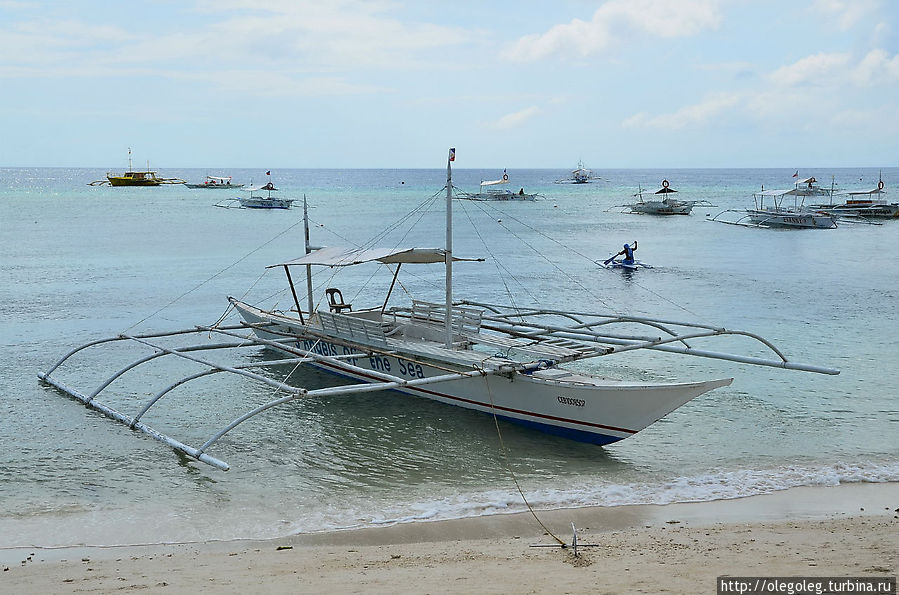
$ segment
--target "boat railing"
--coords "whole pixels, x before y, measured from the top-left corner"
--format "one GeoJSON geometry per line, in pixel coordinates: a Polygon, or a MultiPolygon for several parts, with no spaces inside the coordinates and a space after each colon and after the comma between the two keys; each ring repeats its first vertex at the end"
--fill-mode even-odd
{"type": "Polygon", "coordinates": [[[320,311],[318,315],[323,330],[327,333],[342,338],[372,346],[387,347],[387,340],[381,322],[349,315],[320,311]]]}
{"type": "MultiPolygon", "coordinates": [[[[446,305],[413,299],[411,313],[411,321],[420,324],[440,326],[444,325],[446,320],[446,305]]],[[[462,335],[479,333],[483,311],[479,309],[453,306],[451,312],[453,333],[462,335]]]]}
{"type": "MultiPolygon", "coordinates": [[[[442,342],[446,340],[446,305],[418,300],[413,300],[413,307],[392,307],[389,312],[393,315],[393,330],[387,334],[391,336],[401,336],[406,339],[442,342]]],[[[464,349],[471,345],[471,337],[476,336],[480,332],[482,310],[453,306],[451,312],[452,346],[456,349],[464,349]]]]}

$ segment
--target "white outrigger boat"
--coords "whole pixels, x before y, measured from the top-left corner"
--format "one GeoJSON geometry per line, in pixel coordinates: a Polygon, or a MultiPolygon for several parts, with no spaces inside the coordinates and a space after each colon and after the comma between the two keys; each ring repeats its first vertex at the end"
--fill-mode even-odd
{"type": "Polygon", "coordinates": [[[806,206],[803,201],[806,194],[796,188],[788,190],[764,190],[753,194],[754,204],[753,208],[742,210],[725,210],[709,220],[723,223],[753,227],[799,229],[833,229],[837,227],[837,217],[828,211],[806,206]],[[727,213],[741,213],[740,217],[733,221],[721,216],[727,213]],[[793,205],[784,204],[788,196],[793,198],[793,205]],[[770,201],[766,205],[766,199],[770,201]]]}
{"type": "Polygon", "coordinates": [[[884,219],[899,218],[899,203],[894,202],[890,203],[887,199],[883,198],[885,186],[881,176],[876,187],[869,190],[848,191],[844,194],[846,197],[843,203],[834,204],[833,199],[835,195],[831,194],[831,203],[815,205],[814,208],[824,211],[837,216],[867,219],[869,218],[884,219]]]}
{"type": "Polygon", "coordinates": [[[670,182],[666,179],[661,182],[661,188],[653,193],[653,200],[644,200],[642,187],[638,187],[638,191],[634,196],[639,198],[636,203],[617,206],[628,208],[630,213],[655,215],[689,215],[695,205],[710,206],[716,206],[704,200],[678,200],[671,195],[679,191],[670,187],[670,182]]]}
{"type": "Polygon", "coordinates": [[[582,161],[579,161],[576,169],[572,170],[569,177],[557,180],[556,183],[564,183],[583,184],[588,183],[592,180],[600,180],[601,178],[595,175],[593,171],[585,167],[582,161]]]}
{"type": "Polygon", "coordinates": [[[215,206],[230,208],[269,209],[289,209],[295,200],[272,196],[272,192],[277,192],[278,190],[270,181],[266,185],[245,189],[249,194],[248,196],[231,198],[218,203],[215,206]]]}
{"type": "Polygon", "coordinates": [[[326,398],[349,394],[390,390],[479,411],[555,435],[601,446],[633,435],[699,395],[732,383],[732,378],[679,382],[652,382],[620,380],[567,367],[580,361],[647,350],[836,375],[838,370],[794,362],[765,339],[752,333],[710,325],[621,315],[557,310],[543,307],[520,307],[453,299],[452,265],[462,259],[453,255],[451,153],[447,167],[446,244],[442,249],[311,247],[307,221],[304,256],[272,265],[284,269],[294,302],[289,311],[267,310],[231,297],[229,301],[242,318],[242,324],[203,326],[167,333],[117,336],[88,343],[71,351],[38,378],[69,395],[197,460],[225,469],[229,465],[206,451],[233,428],[268,410],[302,398],[326,398]],[[175,388],[218,372],[234,373],[278,389],[283,394],[234,419],[199,447],[191,447],[146,425],[142,416],[175,388]],[[327,308],[313,308],[312,266],[342,267],[374,262],[396,267],[385,299],[373,307],[354,309],[335,287],[326,288],[327,308]],[[163,356],[174,356],[197,365],[197,371],[152,393],[136,414],[127,415],[98,400],[100,393],[126,372],[163,356]],[[89,394],[70,387],[57,377],[58,368],[84,349],[125,341],[148,347],[152,353],[122,368],[89,394]],[[391,293],[402,265],[441,263],[445,266],[445,302],[412,301],[410,305],[388,308],[391,293]],[[318,388],[295,386],[248,368],[282,364],[308,364],[351,380],[349,385],[318,388]],[[707,350],[701,344],[705,338],[739,335],[770,351],[769,358],[707,350]],[[280,358],[228,365],[212,361],[203,352],[262,347],[272,349],[280,358]],[[290,272],[298,267],[305,270],[307,304],[304,312],[290,272]],[[192,335],[206,338],[206,342],[178,347],[166,346],[167,339],[192,335]]]}
{"type": "Polygon", "coordinates": [[[223,189],[242,188],[245,184],[240,184],[232,183],[232,176],[213,176],[207,175],[204,181],[199,183],[189,183],[185,182],[185,186],[192,189],[223,189]]]}
{"type": "Polygon", "coordinates": [[[498,188],[498,186],[509,184],[510,178],[504,168],[501,178],[494,180],[481,180],[479,187],[479,193],[474,193],[460,192],[457,197],[469,200],[484,201],[535,201],[538,195],[534,193],[525,193],[523,187],[517,192],[504,188],[498,188]]]}

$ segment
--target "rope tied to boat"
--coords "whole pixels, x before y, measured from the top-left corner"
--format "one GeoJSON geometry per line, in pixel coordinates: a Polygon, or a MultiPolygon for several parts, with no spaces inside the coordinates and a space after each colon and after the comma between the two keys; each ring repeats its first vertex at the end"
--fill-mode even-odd
{"type": "Polygon", "coordinates": [[[506,467],[519,494],[527,508],[535,520],[545,532],[549,535],[562,547],[567,547],[566,543],[556,535],[544,524],[530,504],[525,495],[511,465],[508,449],[504,441],[496,413],[492,391],[490,387],[489,379],[485,375],[484,380],[490,401],[491,411],[504,460],[506,467]]]}

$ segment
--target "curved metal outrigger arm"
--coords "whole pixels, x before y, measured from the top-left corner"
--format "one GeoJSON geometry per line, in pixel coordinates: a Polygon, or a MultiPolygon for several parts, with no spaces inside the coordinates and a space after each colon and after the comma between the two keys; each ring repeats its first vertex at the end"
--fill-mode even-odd
{"type": "MultiPolygon", "coordinates": [[[[735,354],[665,344],[678,340],[678,338],[637,343],[625,340],[605,338],[601,342],[626,346],[631,346],[631,349],[614,349],[614,353],[643,348],[685,355],[690,355],[756,365],[832,375],[840,375],[840,370],[826,367],[789,361],[782,353],[771,345],[765,340],[750,333],[741,331],[726,331],[718,333],[696,334],[685,337],[694,338],[702,336],[713,336],[726,334],[747,336],[758,339],[772,349],[782,360],[772,360],[750,356],[743,356],[735,354]]],[[[565,337],[566,333],[560,333],[559,336],[565,337]]],[[[575,336],[566,338],[580,338],[575,336]]]]}
{"type": "MultiPolygon", "coordinates": [[[[113,337],[109,337],[93,341],[79,346],[69,351],[44,373],[39,375],[39,377],[48,376],[73,355],[87,348],[101,344],[111,342],[131,340],[131,337],[126,335],[118,335],[113,337]]],[[[142,339],[166,337],[187,334],[193,334],[206,331],[208,327],[194,327],[194,328],[162,333],[153,333],[138,335],[134,336],[142,339]]],[[[246,327],[241,324],[217,327],[222,330],[234,330],[246,327]]]]}
{"type": "MultiPolygon", "coordinates": [[[[215,367],[180,379],[157,393],[154,397],[149,400],[129,425],[131,427],[154,405],[164,396],[172,390],[186,383],[206,376],[225,371],[228,371],[221,368],[215,367]]],[[[263,362],[255,362],[244,364],[239,364],[234,366],[234,370],[241,370],[246,368],[257,367],[262,365],[269,366],[289,364],[299,364],[304,362],[305,358],[288,358],[290,359],[270,360],[263,362]]]]}
{"type": "Polygon", "coordinates": [[[359,367],[345,360],[364,354],[356,353],[339,356],[324,356],[296,346],[256,337],[250,337],[232,331],[247,330],[250,325],[243,324],[227,327],[197,327],[187,330],[156,334],[132,335],[123,334],[115,337],[94,341],[72,350],[46,372],[38,375],[41,380],[109,417],[145,434],[177,451],[222,470],[227,470],[231,467],[225,462],[209,455],[205,451],[227,433],[245,421],[269,409],[302,397],[324,397],[418,386],[473,377],[529,371],[538,368],[542,363],[518,364],[505,364],[496,367],[475,369],[464,372],[451,372],[438,376],[416,379],[407,379],[359,367]],[[258,407],[236,419],[215,434],[199,448],[195,448],[162,433],[140,421],[147,411],[168,393],[185,383],[219,372],[231,372],[260,382],[289,394],[258,407]],[[95,399],[97,395],[126,372],[164,355],[173,355],[209,367],[170,384],[155,394],[133,418],[95,399]],[[123,340],[133,341],[154,348],[154,353],[143,357],[123,368],[106,380],[90,395],[86,395],[50,376],[69,357],[88,347],[123,340]],[[377,378],[378,382],[325,388],[313,390],[288,385],[247,370],[247,368],[283,364],[299,364],[306,361],[318,361],[341,367],[349,372],[360,372],[377,378]],[[188,354],[193,351],[236,348],[254,345],[267,345],[297,356],[292,358],[240,364],[230,366],[219,364],[188,354]],[[173,349],[148,341],[153,338],[201,332],[208,332],[237,337],[240,341],[194,345],[173,349]]]}
{"type": "Polygon", "coordinates": [[[600,320],[583,322],[576,328],[541,323],[536,321],[527,321],[516,325],[508,322],[515,314],[502,314],[501,306],[468,301],[463,301],[467,305],[485,307],[497,313],[496,317],[491,316],[484,319],[497,323],[496,329],[526,337],[552,337],[623,346],[606,352],[589,354],[583,357],[592,357],[640,349],[648,349],[763,366],[834,375],[841,373],[838,369],[790,361],[772,342],[757,334],[747,331],[731,330],[706,324],[684,322],[660,319],[576,312],[564,312],[553,310],[531,310],[522,311],[526,316],[555,315],[566,315],[570,317],[592,317],[600,320]],[[688,339],[711,337],[725,335],[744,336],[760,342],[779,358],[775,360],[694,348],[687,343],[688,339]],[[618,335],[597,332],[588,329],[614,323],[632,323],[645,325],[667,333],[670,338],[660,338],[618,335]],[[686,329],[701,329],[694,332],[678,334],[672,327],[679,327],[686,329]],[[669,344],[677,342],[683,346],[669,344]]]}
{"type": "Polygon", "coordinates": [[[200,451],[157,431],[151,427],[141,422],[132,423],[132,418],[96,400],[90,400],[87,396],[72,388],[67,386],[53,378],[41,374],[41,379],[45,382],[64,392],[105,415],[147,435],[152,438],[167,445],[173,449],[219,469],[227,471],[230,467],[227,463],[200,451]]]}

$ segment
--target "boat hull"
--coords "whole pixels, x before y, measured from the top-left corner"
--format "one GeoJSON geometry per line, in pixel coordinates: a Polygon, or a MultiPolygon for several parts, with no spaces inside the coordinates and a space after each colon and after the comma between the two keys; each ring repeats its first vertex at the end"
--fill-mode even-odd
{"type": "MultiPolygon", "coordinates": [[[[609,444],[633,435],[699,395],[732,382],[728,379],[686,383],[635,383],[583,374],[553,367],[545,370],[460,378],[422,386],[396,387],[395,391],[485,413],[554,435],[592,444],[609,444]]],[[[235,307],[247,323],[254,324],[275,322],[276,334],[256,327],[253,331],[263,339],[284,341],[284,332],[296,335],[287,344],[330,358],[309,364],[351,380],[374,383],[379,381],[377,374],[390,374],[403,379],[428,378],[447,374],[447,369],[462,372],[477,369],[428,359],[418,354],[406,354],[391,347],[390,352],[373,353],[339,339],[330,340],[305,334],[298,320],[293,324],[286,323],[284,318],[235,301],[235,307]]],[[[321,330],[312,328],[313,332],[320,336],[321,330]]]]}
{"type": "Polygon", "coordinates": [[[487,201],[535,201],[537,196],[536,194],[524,194],[507,191],[495,191],[493,192],[487,192],[477,193],[466,195],[470,200],[487,201]]]}
{"type": "Polygon", "coordinates": [[[127,177],[111,176],[106,176],[111,186],[158,186],[162,184],[158,179],[136,179],[127,177]]]}
{"type": "Polygon", "coordinates": [[[189,183],[184,186],[193,189],[237,189],[242,188],[245,184],[209,184],[203,183],[193,184],[189,183]]]}
{"type": "MultiPolygon", "coordinates": [[[[572,383],[551,380],[533,374],[515,373],[508,377],[492,376],[462,379],[428,386],[392,389],[398,392],[495,415],[500,418],[551,434],[582,442],[602,445],[612,443],[633,435],[699,395],[730,383],[730,379],[712,382],[661,385],[610,383],[606,386],[579,387],[572,383]]],[[[424,377],[435,376],[446,372],[414,360],[392,355],[363,356],[350,361],[374,371],[409,370],[424,377]]],[[[329,363],[320,363],[312,365],[343,377],[366,382],[376,382],[376,378],[329,363]]],[[[319,341],[316,349],[343,352],[343,346],[319,341]]],[[[310,348],[316,341],[304,340],[296,346],[310,348]]]]}
{"type": "Polygon", "coordinates": [[[660,201],[649,201],[641,203],[637,203],[631,206],[633,213],[657,215],[690,215],[693,208],[693,203],[677,203],[670,204],[660,201]]]}
{"type": "Polygon", "coordinates": [[[769,227],[824,229],[830,229],[838,227],[832,215],[826,213],[758,210],[750,210],[746,213],[753,224],[769,227]]]}
{"type": "Polygon", "coordinates": [[[636,260],[632,263],[628,263],[621,261],[614,261],[610,263],[602,265],[606,268],[613,269],[630,270],[632,271],[642,267],[643,268],[652,268],[651,266],[636,260]]]}
{"type": "Polygon", "coordinates": [[[875,203],[862,205],[854,204],[850,204],[834,206],[823,205],[819,207],[827,212],[837,216],[854,217],[881,218],[899,218],[899,204],[881,204],[875,203]]]}
{"type": "Polygon", "coordinates": [[[238,199],[242,207],[256,209],[289,209],[294,199],[258,198],[254,197],[252,198],[242,198],[238,199]]]}

